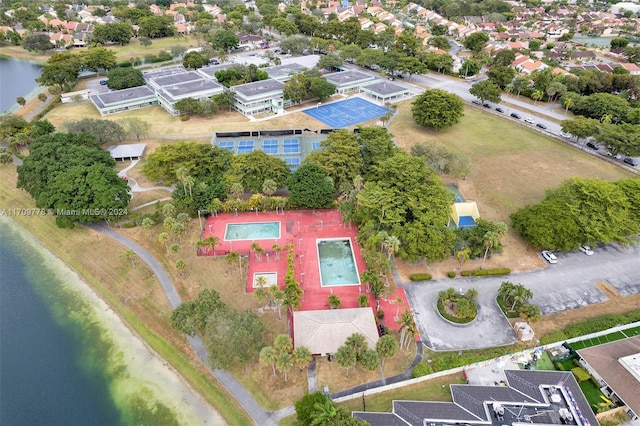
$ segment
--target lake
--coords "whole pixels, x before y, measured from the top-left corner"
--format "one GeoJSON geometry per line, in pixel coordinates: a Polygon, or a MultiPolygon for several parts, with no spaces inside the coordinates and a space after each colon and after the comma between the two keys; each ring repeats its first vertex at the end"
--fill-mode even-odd
{"type": "Polygon", "coordinates": [[[68,267],[44,248],[29,234],[0,214],[0,396],[0,424],[5,425],[185,425],[219,425],[225,423],[216,411],[201,400],[166,363],[141,342],[109,307],[68,267]]]}
{"type": "Polygon", "coordinates": [[[39,90],[39,85],[34,81],[41,75],[41,65],[12,58],[4,58],[0,57],[0,95],[0,113],[2,113],[13,110],[18,107],[16,100],[17,97],[23,97],[27,100],[35,95],[39,90]]]}

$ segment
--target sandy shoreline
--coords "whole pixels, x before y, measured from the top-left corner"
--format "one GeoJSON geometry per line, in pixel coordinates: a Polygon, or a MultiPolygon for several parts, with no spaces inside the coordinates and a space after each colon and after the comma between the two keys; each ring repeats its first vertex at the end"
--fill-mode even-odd
{"type": "Polygon", "coordinates": [[[116,362],[126,367],[126,374],[114,379],[110,390],[116,403],[125,403],[130,396],[142,396],[152,404],[154,400],[172,409],[180,424],[193,424],[222,425],[226,424],[221,415],[184,381],[178,373],[140,338],[131,331],[121,319],[76,272],[72,270],[49,250],[40,244],[36,238],[17,223],[7,217],[0,217],[0,225],[9,227],[20,235],[30,247],[46,260],[46,264],[65,285],[70,290],[81,295],[94,311],[95,317],[106,331],[113,342],[117,353],[116,362]]]}

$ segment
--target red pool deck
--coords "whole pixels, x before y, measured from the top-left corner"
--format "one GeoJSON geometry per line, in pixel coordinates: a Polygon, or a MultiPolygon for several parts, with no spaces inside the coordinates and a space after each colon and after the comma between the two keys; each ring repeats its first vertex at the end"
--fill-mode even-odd
{"type": "MultiPolygon", "coordinates": [[[[215,248],[216,255],[224,255],[233,251],[249,256],[248,277],[246,284],[246,292],[254,292],[253,279],[255,273],[277,273],[277,286],[284,289],[284,278],[287,267],[287,252],[284,248],[286,244],[293,244],[295,255],[295,278],[300,283],[303,293],[301,311],[329,309],[328,299],[331,294],[337,295],[341,301],[341,308],[353,308],[358,307],[357,297],[361,294],[366,294],[369,298],[369,305],[375,308],[376,304],[373,295],[365,284],[351,285],[321,286],[320,274],[317,250],[317,240],[337,238],[350,239],[359,275],[366,269],[360,246],[355,241],[358,232],[356,226],[342,223],[342,215],[336,210],[298,210],[294,211],[259,213],[220,214],[208,218],[204,227],[202,239],[212,236],[218,237],[221,244],[215,248]],[[237,240],[224,240],[227,224],[257,223],[255,222],[279,222],[281,231],[279,239],[237,240]],[[258,260],[251,248],[252,242],[258,243],[265,252],[258,260]],[[273,245],[278,244],[282,249],[278,261],[273,245]]],[[[380,307],[385,313],[385,325],[392,330],[400,327],[395,324],[394,316],[402,314],[404,308],[409,308],[404,290],[399,287],[395,295],[383,297],[379,300],[380,307]],[[401,303],[397,302],[398,297],[402,299],[401,303]]],[[[199,255],[213,255],[213,251],[201,248],[199,255]]]]}

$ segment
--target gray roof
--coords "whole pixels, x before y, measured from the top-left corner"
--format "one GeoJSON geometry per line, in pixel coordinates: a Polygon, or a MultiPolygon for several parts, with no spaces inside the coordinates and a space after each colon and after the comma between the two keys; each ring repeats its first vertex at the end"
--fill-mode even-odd
{"type": "Polygon", "coordinates": [[[236,95],[245,98],[245,99],[276,91],[283,89],[284,85],[282,82],[272,79],[268,79],[235,86],[231,87],[236,93],[236,95]]]}
{"type": "Polygon", "coordinates": [[[143,78],[148,81],[149,80],[158,78],[174,74],[184,73],[186,72],[185,68],[181,66],[173,66],[156,69],[143,72],[143,78]]]}
{"type": "Polygon", "coordinates": [[[237,64],[227,62],[229,63],[225,63],[217,65],[206,66],[201,68],[197,70],[197,72],[210,78],[215,79],[215,73],[219,71],[222,71],[228,69],[232,67],[237,64]]]}
{"type": "Polygon", "coordinates": [[[140,86],[132,88],[111,91],[90,96],[91,99],[98,108],[103,109],[117,106],[118,104],[139,102],[155,100],[156,96],[152,90],[146,86],[140,86]]]}
{"type": "Polygon", "coordinates": [[[380,96],[387,96],[404,93],[408,93],[410,90],[400,85],[381,80],[378,79],[372,83],[368,83],[362,87],[365,91],[369,91],[374,93],[380,96]]]}
{"type": "MultiPolygon", "coordinates": [[[[388,416],[392,414],[412,426],[423,426],[427,424],[435,426],[470,423],[481,423],[499,426],[522,423],[525,418],[529,423],[550,424],[590,425],[595,426],[599,424],[588,403],[571,372],[516,370],[504,370],[508,386],[451,385],[452,402],[393,401],[393,413],[379,413],[385,416],[377,416],[372,413],[366,413],[376,426],[384,424],[397,425],[396,420],[388,416]],[[564,411],[573,413],[574,421],[563,421],[560,414],[564,411]],[[492,412],[499,406],[505,407],[503,416],[499,417],[492,412]]],[[[354,416],[366,420],[358,411],[354,416]]]]}
{"type": "Polygon", "coordinates": [[[204,77],[195,72],[191,71],[189,72],[185,72],[167,75],[156,77],[150,78],[154,83],[159,86],[164,87],[181,84],[204,79],[204,77]]]}
{"type": "Polygon", "coordinates": [[[477,417],[456,403],[446,402],[399,401],[393,401],[393,412],[413,424],[422,425],[424,419],[438,420],[442,421],[473,422],[479,421],[487,416],[477,417]]]}
{"type": "Polygon", "coordinates": [[[287,64],[263,68],[263,72],[264,71],[268,73],[269,77],[277,80],[288,79],[291,75],[296,74],[302,71],[305,67],[297,63],[289,63],[287,64]]]}
{"type": "Polygon", "coordinates": [[[324,78],[331,83],[339,87],[353,84],[358,82],[362,82],[375,79],[374,77],[368,74],[358,71],[349,70],[351,71],[344,71],[325,75],[324,78]]]}
{"type": "Polygon", "coordinates": [[[392,413],[366,412],[353,412],[352,416],[362,421],[368,422],[370,426],[406,426],[409,424],[404,421],[392,413]]]}
{"type": "Polygon", "coordinates": [[[142,156],[145,150],[146,144],[142,143],[138,144],[127,144],[123,145],[111,146],[107,148],[113,158],[117,160],[125,159],[138,158],[142,156]]]}

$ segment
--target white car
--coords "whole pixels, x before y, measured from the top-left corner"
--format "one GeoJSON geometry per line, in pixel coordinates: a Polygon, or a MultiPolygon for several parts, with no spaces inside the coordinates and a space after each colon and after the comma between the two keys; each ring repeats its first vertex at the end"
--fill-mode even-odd
{"type": "Polygon", "coordinates": [[[580,251],[585,254],[590,256],[594,254],[593,250],[589,246],[581,245],[579,248],[580,251]]]}
{"type": "Polygon", "coordinates": [[[542,257],[549,263],[552,264],[556,264],[557,262],[557,258],[552,252],[547,250],[543,250],[541,253],[542,257]]]}
{"type": "Polygon", "coordinates": [[[529,117],[525,117],[524,121],[529,124],[534,124],[534,123],[533,119],[529,117]]]}
{"type": "Polygon", "coordinates": [[[572,135],[569,133],[565,132],[561,132],[561,136],[565,138],[572,138],[572,135]]]}

